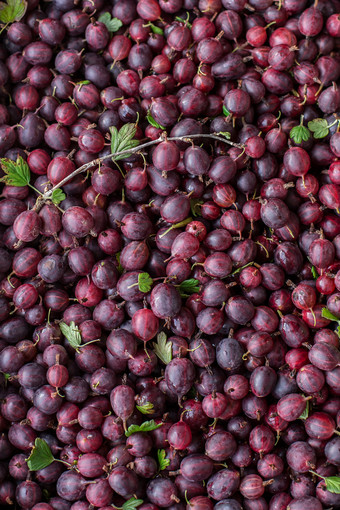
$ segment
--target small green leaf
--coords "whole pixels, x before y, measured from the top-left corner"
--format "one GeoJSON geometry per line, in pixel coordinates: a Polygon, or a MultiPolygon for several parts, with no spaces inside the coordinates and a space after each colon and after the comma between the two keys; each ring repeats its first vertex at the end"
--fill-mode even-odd
{"type": "Polygon", "coordinates": [[[107,12],[98,17],[98,21],[103,23],[111,34],[119,30],[119,28],[124,25],[123,24],[118,18],[112,18],[109,12],[107,12]]]}
{"type": "Polygon", "coordinates": [[[340,322],[340,319],[333,314],[325,307],[322,310],[322,317],[323,317],[329,320],[337,322],[340,322]]]}
{"type": "Polygon", "coordinates": [[[192,279],[194,278],[183,281],[179,286],[179,290],[181,297],[185,298],[190,296],[191,294],[199,292],[200,288],[200,285],[198,279],[192,279]]]}
{"type": "Polygon", "coordinates": [[[326,486],[326,488],[329,492],[337,494],[340,494],[340,477],[338,476],[333,476],[329,477],[325,477],[324,479],[326,486]]]}
{"type": "Polygon", "coordinates": [[[323,138],[327,136],[329,132],[328,125],[328,123],[326,119],[325,119],[318,118],[308,122],[308,126],[309,130],[313,132],[314,138],[318,139],[323,138]]]}
{"type": "Polygon", "coordinates": [[[299,417],[299,419],[306,420],[308,418],[309,414],[309,401],[307,399],[306,403],[306,406],[304,411],[303,412],[299,417]]]}
{"type": "Polygon", "coordinates": [[[303,141],[306,141],[310,138],[311,134],[309,130],[309,129],[302,125],[298,125],[298,126],[293,127],[290,132],[290,138],[294,140],[294,142],[299,144],[303,141]]]}
{"type": "Polygon", "coordinates": [[[0,164],[5,174],[5,176],[0,179],[2,181],[7,185],[18,187],[28,186],[30,182],[30,171],[28,165],[20,155],[17,159],[16,162],[6,158],[0,158],[0,164]]]}
{"type": "Polygon", "coordinates": [[[172,342],[168,341],[167,342],[167,338],[166,333],[162,332],[157,335],[157,343],[153,343],[154,352],[159,359],[165,364],[167,365],[172,359],[172,342]]]}
{"type": "Polygon", "coordinates": [[[146,118],[150,125],[151,125],[156,128],[160,129],[165,130],[165,127],[157,123],[150,113],[148,113],[146,117],[146,118]]]}
{"type": "Polygon", "coordinates": [[[65,200],[66,196],[62,189],[56,189],[54,190],[53,191],[51,197],[53,204],[57,205],[64,200],[65,200]]]}
{"type": "Polygon", "coordinates": [[[144,272],[145,273],[139,273],[138,276],[138,286],[140,291],[146,293],[150,291],[153,283],[153,280],[148,273],[144,272]]]}
{"type": "Polygon", "coordinates": [[[225,106],[223,104],[223,112],[224,116],[228,117],[228,116],[232,115],[231,114],[225,106]]]}
{"type": "Polygon", "coordinates": [[[124,270],[124,269],[121,264],[120,262],[120,258],[121,252],[119,252],[115,254],[116,259],[118,263],[117,269],[120,274],[122,274],[124,270]]]}
{"type": "Polygon", "coordinates": [[[314,265],[313,267],[312,265],[311,270],[312,274],[314,279],[317,279],[319,275],[318,274],[314,265]]]}
{"type": "Polygon", "coordinates": [[[340,338],[340,325],[338,322],[338,325],[336,329],[336,332],[339,338],[340,338]]]}
{"type": "Polygon", "coordinates": [[[0,2],[0,22],[7,24],[12,23],[15,21],[20,21],[25,14],[27,7],[27,2],[24,0],[8,0],[7,3],[0,2]]]}
{"type": "Polygon", "coordinates": [[[151,23],[149,23],[149,27],[150,27],[152,32],[156,34],[163,35],[164,33],[164,31],[162,29],[155,25],[151,23]]]}
{"type": "Polygon", "coordinates": [[[136,408],[143,414],[153,414],[154,410],[154,407],[152,403],[150,402],[146,402],[146,403],[140,406],[138,405],[136,405],[136,408]]]}
{"type": "Polygon", "coordinates": [[[64,335],[73,349],[77,350],[81,345],[81,334],[79,329],[75,322],[71,321],[69,326],[64,322],[60,322],[59,326],[63,335],[64,335]]]}
{"type": "MultiPolygon", "coordinates": [[[[111,153],[113,154],[124,151],[132,149],[140,144],[139,140],[134,139],[136,128],[135,124],[129,123],[126,124],[118,131],[116,127],[112,126],[109,128],[111,135],[111,153]]],[[[115,161],[126,158],[130,155],[128,154],[123,154],[111,157],[114,162],[115,161]]]]}
{"type": "Polygon", "coordinates": [[[159,471],[161,471],[165,469],[170,463],[170,459],[167,459],[166,457],[166,453],[164,449],[158,449],[157,454],[159,469],[159,471]]]}
{"type": "Polygon", "coordinates": [[[142,504],[143,504],[143,500],[132,497],[123,504],[121,508],[123,510],[133,510],[135,509],[142,504]]]}
{"type": "Polygon", "coordinates": [[[126,432],[125,430],[125,435],[128,437],[137,432],[147,432],[155,430],[159,428],[164,424],[162,423],[156,424],[154,420],[150,420],[145,422],[140,425],[136,425],[134,424],[129,426],[129,427],[126,432]]]}
{"type": "Polygon", "coordinates": [[[28,467],[30,471],[37,471],[43,469],[51,464],[55,460],[49,447],[45,440],[38,438],[35,439],[35,444],[32,450],[30,456],[26,460],[28,467]]]}
{"type": "Polygon", "coordinates": [[[203,200],[197,199],[190,199],[190,206],[192,214],[194,217],[201,216],[200,212],[201,206],[204,202],[203,200]]]}
{"type": "Polygon", "coordinates": [[[216,134],[224,136],[226,139],[230,139],[231,138],[231,134],[228,132],[219,132],[216,134]]]}

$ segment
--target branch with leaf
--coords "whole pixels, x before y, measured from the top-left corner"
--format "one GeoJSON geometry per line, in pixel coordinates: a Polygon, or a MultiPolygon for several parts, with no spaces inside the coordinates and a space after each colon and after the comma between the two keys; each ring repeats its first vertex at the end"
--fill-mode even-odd
{"type": "Polygon", "coordinates": [[[27,2],[24,0],[7,0],[7,2],[0,2],[0,22],[4,25],[0,32],[0,33],[10,24],[17,21],[21,20],[25,14],[27,9],[27,2]]]}
{"type": "MultiPolygon", "coordinates": [[[[16,161],[5,158],[0,158],[0,164],[3,171],[5,175],[0,179],[0,181],[4,183],[9,186],[20,187],[28,186],[34,190],[39,196],[39,198],[45,196],[30,183],[31,179],[31,174],[27,162],[19,155],[16,161]]],[[[49,199],[56,205],[57,205],[67,197],[61,189],[56,189],[51,192],[49,199]]]]}
{"type": "MultiPolygon", "coordinates": [[[[70,181],[78,174],[86,172],[91,168],[99,165],[105,161],[110,159],[114,161],[118,161],[127,157],[135,153],[140,152],[149,147],[164,141],[163,133],[158,139],[140,144],[139,140],[134,139],[136,128],[136,124],[125,124],[119,131],[115,128],[110,128],[111,136],[111,153],[105,156],[96,159],[79,167],[72,173],[66,177],[43,195],[43,198],[50,199],[55,190],[60,188],[70,181]]],[[[216,132],[211,134],[196,134],[173,137],[168,137],[167,140],[172,141],[184,141],[189,143],[196,139],[209,139],[228,144],[238,148],[243,149],[242,144],[233,142],[227,139],[229,134],[221,133],[222,137],[216,132]]]]}
{"type": "Polygon", "coordinates": [[[69,326],[64,322],[60,322],[59,326],[62,333],[65,337],[69,343],[72,348],[79,352],[79,349],[88,345],[92,343],[100,341],[99,339],[92,340],[82,345],[82,339],[81,334],[79,328],[75,323],[76,322],[71,321],[69,326]]]}
{"type": "Polygon", "coordinates": [[[28,458],[26,460],[28,467],[29,471],[37,471],[43,469],[47,467],[54,462],[60,462],[64,464],[68,467],[70,467],[70,464],[60,459],[54,457],[49,446],[45,440],[39,438],[35,438],[35,443],[28,458]]]}

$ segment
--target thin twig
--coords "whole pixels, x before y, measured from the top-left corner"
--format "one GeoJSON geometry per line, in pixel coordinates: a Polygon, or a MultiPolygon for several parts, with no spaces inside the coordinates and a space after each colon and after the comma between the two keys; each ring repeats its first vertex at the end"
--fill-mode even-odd
{"type": "MultiPolygon", "coordinates": [[[[150,141],[130,149],[109,154],[100,158],[94,160],[81,166],[57,184],[43,195],[43,199],[48,199],[52,196],[53,191],[61,187],[72,179],[77,175],[86,171],[90,168],[98,165],[104,161],[110,159],[115,156],[126,154],[131,154],[139,152],[144,149],[148,147],[161,142],[164,141],[164,137],[162,134],[158,139],[150,141]]],[[[216,134],[194,134],[190,135],[176,137],[170,137],[166,139],[169,141],[186,141],[190,142],[193,138],[207,138],[216,140],[230,145],[242,149],[243,147],[241,144],[235,143],[225,138],[220,137],[216,134]]]]}

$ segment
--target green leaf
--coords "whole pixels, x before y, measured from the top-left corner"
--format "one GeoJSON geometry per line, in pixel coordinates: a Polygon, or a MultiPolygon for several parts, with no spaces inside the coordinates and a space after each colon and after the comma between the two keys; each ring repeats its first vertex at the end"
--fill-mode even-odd
{"type": "Polygon", "coordinates": [[[337,494],[340,494],[340,477],[338,476],[333,476],[329,477],[325,477],[324,479],[326,486],[326,488],[329,492],[337,494]]]}
{"type": "Polygon", "coordinates": [[[0,22],[7,24],[17,21],[21,20],[25,14],[27,7],[27,2],[24,0],[8,0],[7,3],[0,2],[0,22]]]}
{"type": "Polygon", "coordinates": [[[328,125],[328,123],[326,119],[325,119],[318,118],[308,122],[308,126],[309,130],[313,132],[314,138],[318,139],[323,138],[327,136],[329,132],[328,125]]]}
{"type": "Polygon", "coordinates": [[[35,440],[35,444],[32,450],[30,456],[26,460],[28,467],[30,471],[37,471],[42,469],[50,465],[55,460],[49,447],[47,443],[43,439],[37,438],[35,440]]]}
{"type": "Polygon", "coordinates": [[[124,269],[121,264],[120,262],[120,258],[121,252],[119,252],[115,254],[116,259],[118,263],[118,265],[117,269],[120,274],[122,274],[124,270],[124,269]]]}
{"type": "Polygon", "coordinates": [[[333,321],[340,322],[340,319],[333,314],[325,307],[322,310],[322,317],[323,317],[329,320],[333,321]]]}
{"type": "Polygon", "coordinates": [[[153,414],[154,410],[154,407],[152,403],[150,402],[146,402],[146,403],[140,406],[138,405],[136,405],[136,408],[143,414],[153,414]]]}
{"type": "Polygon", "coordinates": [[[168,341],[167,342],[167,338],[166,333],[162,332],[157,335],[157,343],[153,343],[154,352],[159,359],[165,364],[167,365],[172,359],[172,342],[168,341]]]}
{"type": "Polygon", "coordinates": [[[147,432],[155,430],[159,428],[164,424],[162,423],[156,424],[154,420],[150,420],[143,423],[139,426],[134,424],[129,426],[129,427],[126,432],[125,430],[125,435],[128,437],[137,432],[147,432]]]}
{"type": "Polygon", "coordinates": [[[167,459],[166,457],[166,453],[164,449],[158,449],[157,454],[159,469],[159,471],[161,471],[165,469],[170,463],[170,459],[167,459]]]}
{"type": "MultiPolygon", "coordinates": [[[[131,149],[139,145],[139,140],[134,139],[136,128],[135,124],[129,123],[126,124],[118,131],[116,127],[112,126],[110,127],[111,139],[111,152],[114,154],[123,151],[131,149]]],[[[111,160],[115,161],[126,158],[130,154],[123,154],[121,155],[113,156],[111,160]]]]}
{"type": "Polygon", "coordinates": [[[139,273],[138,276],[138,286],[140,291],[146,293],[150,291],[153,283],[153,280],[148,273],[144,272],[145,273],[139,273]]]}
{"type": "Polygon", "coordinates": [[[165,127],[157,123],[150,113],[148,113],[146,117],[146,118],[150,125],[151,125],[156,128],[160,129],[165,130],[165,127]]]}
{"type": "Polygon", "coordinates": [[[64,200],[65,200],[66,196],[62,189],[56,189],[54,190],[53,191],[51,197],[53,204],[57,205],[64,200]]]}
{"type": "Polygon", "coordinates": [[[312,274],[314,279],[317,279],[319,275],[318,274],[314,265],[313,267],[312,265],[311,270],[312,274]]]}
{"type": "Polygon", "coordinates": [[[294,142],[299,144],[303,141],[306,141],[310,138],[311,134],[309,130],[309,129],[302,125],[298,125],[298,126],[293,127],[290,132],[290,138],[294,140],[294,142]]]}
{"type": "Polygon", "coordinates": [[[223,104],[223,112],[224,116],[228,117],[228,116],[232,115],[231,114],[225,106],[223,104]]]}
{"type": "Polygon", "coordinates": [[[190,296],[190,295],[194,293],[199,292],[200,288],[200,285],[198,280],[194,278],[183,281],[179,286],[179,290],[181,297],[185,298],[190,296]]]}
{"type": "Polygon", "coordinates": [[[109,12],[107,12],[98,17],[98,21],[104,23],[110,33],[113,33],[119,30],[119,28],[124,25],[123,24],[118,18],[112,18],[109,12]]]}
{"type": "Polygon", "coordinates": [[[69,326],[64,322],[60,322],[59,326],[63,335],[64,335],[73,349],[77,350],[81,345],[81,334],[78,327],[75,323],[76,322],[71,321],[69,326]]]}
{"type": "Polygon", "coordinates": [[[231,134],[228,132],[219,132],[216,134],[224,136],[226,139],[230,139],[231,138],[231,134]]]}
{"type": "Polygon", "coordinates": [[[340,338],[340,325],[338,322],[338,325],[336,329],[336,332],[339,338],[340,338]]]}
{"type": "Polygon", "coordinates": [[[204,201],[199,199],[190,199],[190,205],[192,214],[194,217],[201,216],[200,212],[200,208],[204,201]]]}
{"type": "Polygon", "coordinates": [[[299,417],[299,419],[306,420],[308,418],[309,414],[309,401],[307,399],[306,403],[306,406],[304,411],[303,412],[299,417]]]}
{"type": "Polygon", "coordinates": [[[149,25],[151,29],[152,32],[156,34],[163,35],[164,33],[164,31],[159,27],[151,23],[149,23],[149,25]]]}
{"type": "Polygon", "coordinates": [[[30,182],[30,171],[28,165],[21,156],[18,156],[16,162],[6,158],[0,158],[0,164],[5,174],[5,176],[0,179],[2,181],[7,185],[18,187],[28,186],[30,182]]]}
{"type": "Polygon", "coordinates": [[[123,510],[133,510],[139,506],[143,503],[143,500],[132,497],[123,504],[121,508],[123,510]]]}

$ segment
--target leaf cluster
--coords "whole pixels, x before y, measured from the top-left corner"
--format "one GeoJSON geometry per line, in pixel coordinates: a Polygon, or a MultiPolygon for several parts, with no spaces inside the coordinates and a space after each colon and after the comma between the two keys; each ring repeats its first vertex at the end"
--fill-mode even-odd
{"type": "Polygon", "coordinates": [[[130,437],[133,434],[137,432],[147,432],[155,430],[159,428],[164,424],[162,423],[156,424],[155,420],[151,420],[149,421],[144,422],[140,425],[135,425],[137,424],[130,425],[128,429],[125,432],[126,437],[130,437]]]}
{"type": "Polygon", "coordinates": [[[105,12],[99,16],[98,21],[104,23],[108,30],[111,34],[118,31],[119,29],[123,24],[118,18],[112,18],[110,13],[109,12],[105,12]]]}

